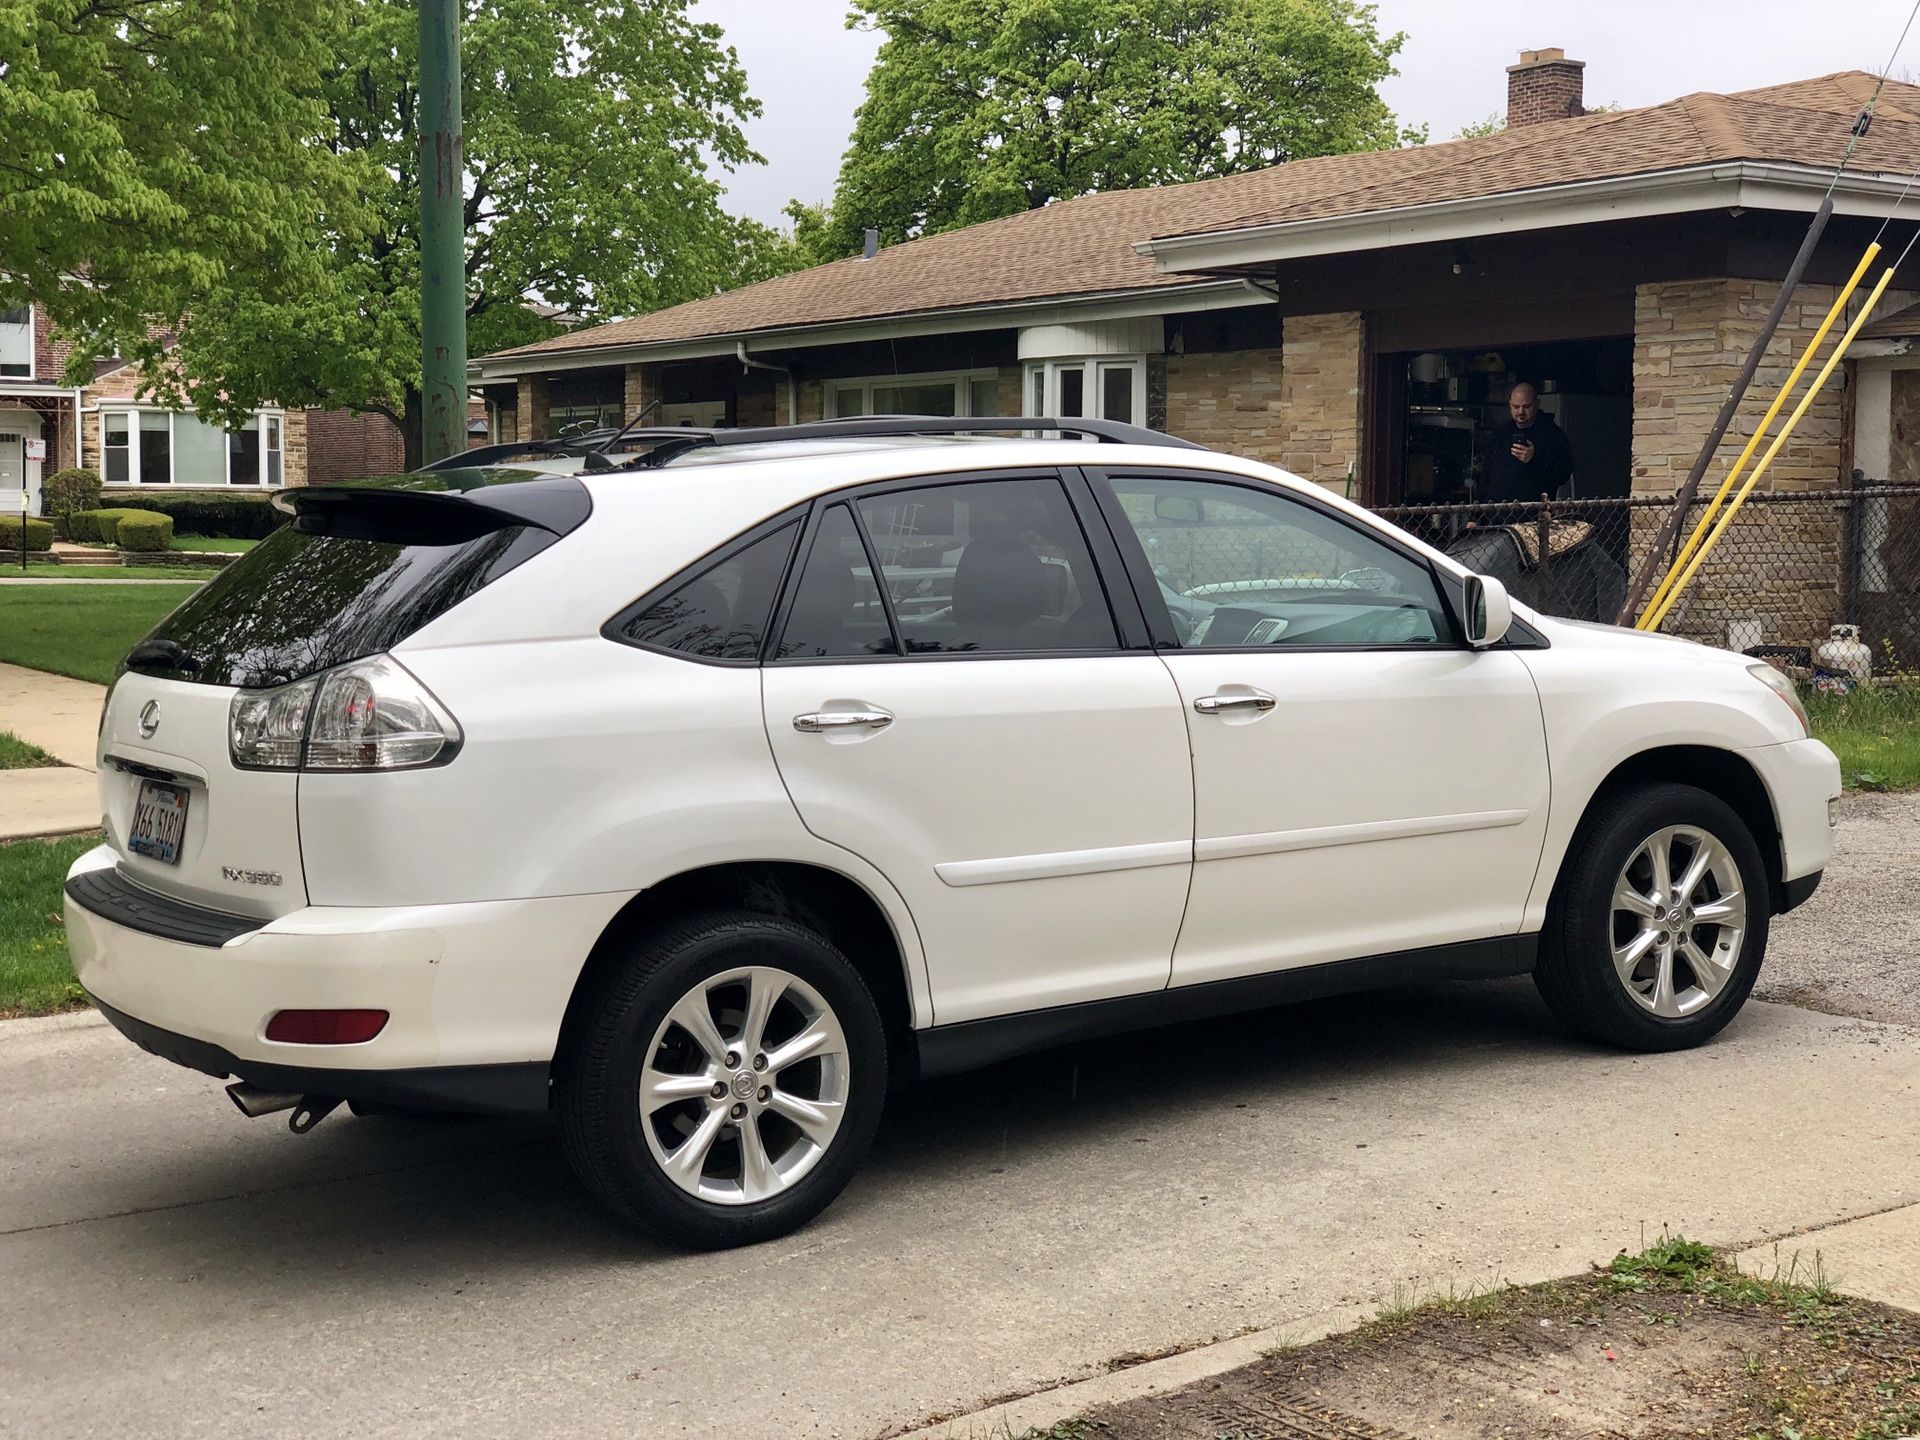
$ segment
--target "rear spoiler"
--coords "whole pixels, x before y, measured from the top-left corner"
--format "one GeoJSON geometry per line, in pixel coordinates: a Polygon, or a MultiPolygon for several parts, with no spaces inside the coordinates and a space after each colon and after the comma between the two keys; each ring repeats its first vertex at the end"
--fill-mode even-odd
{"type": "Polygon", "coordinates": [[[509,527],[533,527],[561,537],[576,528],[591,514],[591,500],[584,486],[570,477],[514,478],[489,481],[483,472],[458,472],[432,476],[416,475],[352,485],[294,487],[274,494],[272,506],[291,517],[295,529],[303,533],[402,544],[442,545],[466,542],[509,527]],[[461,486],[459,479],[474,479],[478,482],[461,486]]]}

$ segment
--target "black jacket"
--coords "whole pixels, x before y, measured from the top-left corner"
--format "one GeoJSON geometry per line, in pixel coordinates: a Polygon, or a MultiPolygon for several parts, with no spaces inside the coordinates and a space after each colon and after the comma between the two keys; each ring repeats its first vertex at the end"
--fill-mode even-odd
{"type": "Polygon", "coordinates": [[[1509,420],[1495,432],[1487,456],[1482,492],[1476,499],[1489,503],[1511,503],[1537,500],[1542,493],[1554,495],[1572,475],[1574,462],[1569,440],[1550,415],[1537,413],[1532,425],[1523,431],[1509,420]],[[1535,450],[1532,460],[1524,464],[1512,456],[1510,446],[1520,437],[1532,441],[1535,450]]]}

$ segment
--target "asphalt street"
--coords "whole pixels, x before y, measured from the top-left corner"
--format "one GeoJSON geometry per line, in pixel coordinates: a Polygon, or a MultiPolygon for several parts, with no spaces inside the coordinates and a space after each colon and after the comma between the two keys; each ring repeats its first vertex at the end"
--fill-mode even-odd
{"type": "Polygon", "coordinates": [[[823,1219],[793,1238],[746,1252],[696,1256],[660,1252],[606,1221],[573,1184],[546,1122],[331,1118],[307,1138],[235,1113],[216,1084],[138,1052],[91,1016],[11,1023],[0,1034],[0,1286],[9,1328],[0,1368],[0,1432],[23,1435],[328,1436],[873,1436],[1149,1354],[1429,1288],[1560,1275],[1673,1229],[1720,1244],[1754,1240],[1920,1200],[1920,1030],[1755,1003],[1712,1047],[1682,1055],[1632,1058],[1565,1040],[1521,981],[1328,1002],[1050,1054],[930,1085],[892,1110],[868,1167],[823,1219]]]}

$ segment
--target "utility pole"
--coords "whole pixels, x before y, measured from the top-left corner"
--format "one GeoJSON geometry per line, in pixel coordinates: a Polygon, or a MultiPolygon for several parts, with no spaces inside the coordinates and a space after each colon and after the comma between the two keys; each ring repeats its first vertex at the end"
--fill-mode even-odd
{"type": "Polygon", "coordinates": [[[464,164],[461,107],[460,13],[464,0],[419,0],[419,171],[421,204],[423,463],[430,463],[466,448],[466,291],[464,267],[464,164]]]}

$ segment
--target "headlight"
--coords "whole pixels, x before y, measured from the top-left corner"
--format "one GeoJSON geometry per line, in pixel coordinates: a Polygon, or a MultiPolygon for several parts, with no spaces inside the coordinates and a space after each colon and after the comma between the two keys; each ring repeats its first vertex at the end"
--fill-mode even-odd
{"type": "Polygon", "coordinates": [[[1793,680],[1770,664],[1762,662],[1749,666],[1747,671],[1777,695],[1787,706],[1796,718],[1804,735],[1810,734],[1811,728],[1807,713],[1797,693],[1793,680]]]}

